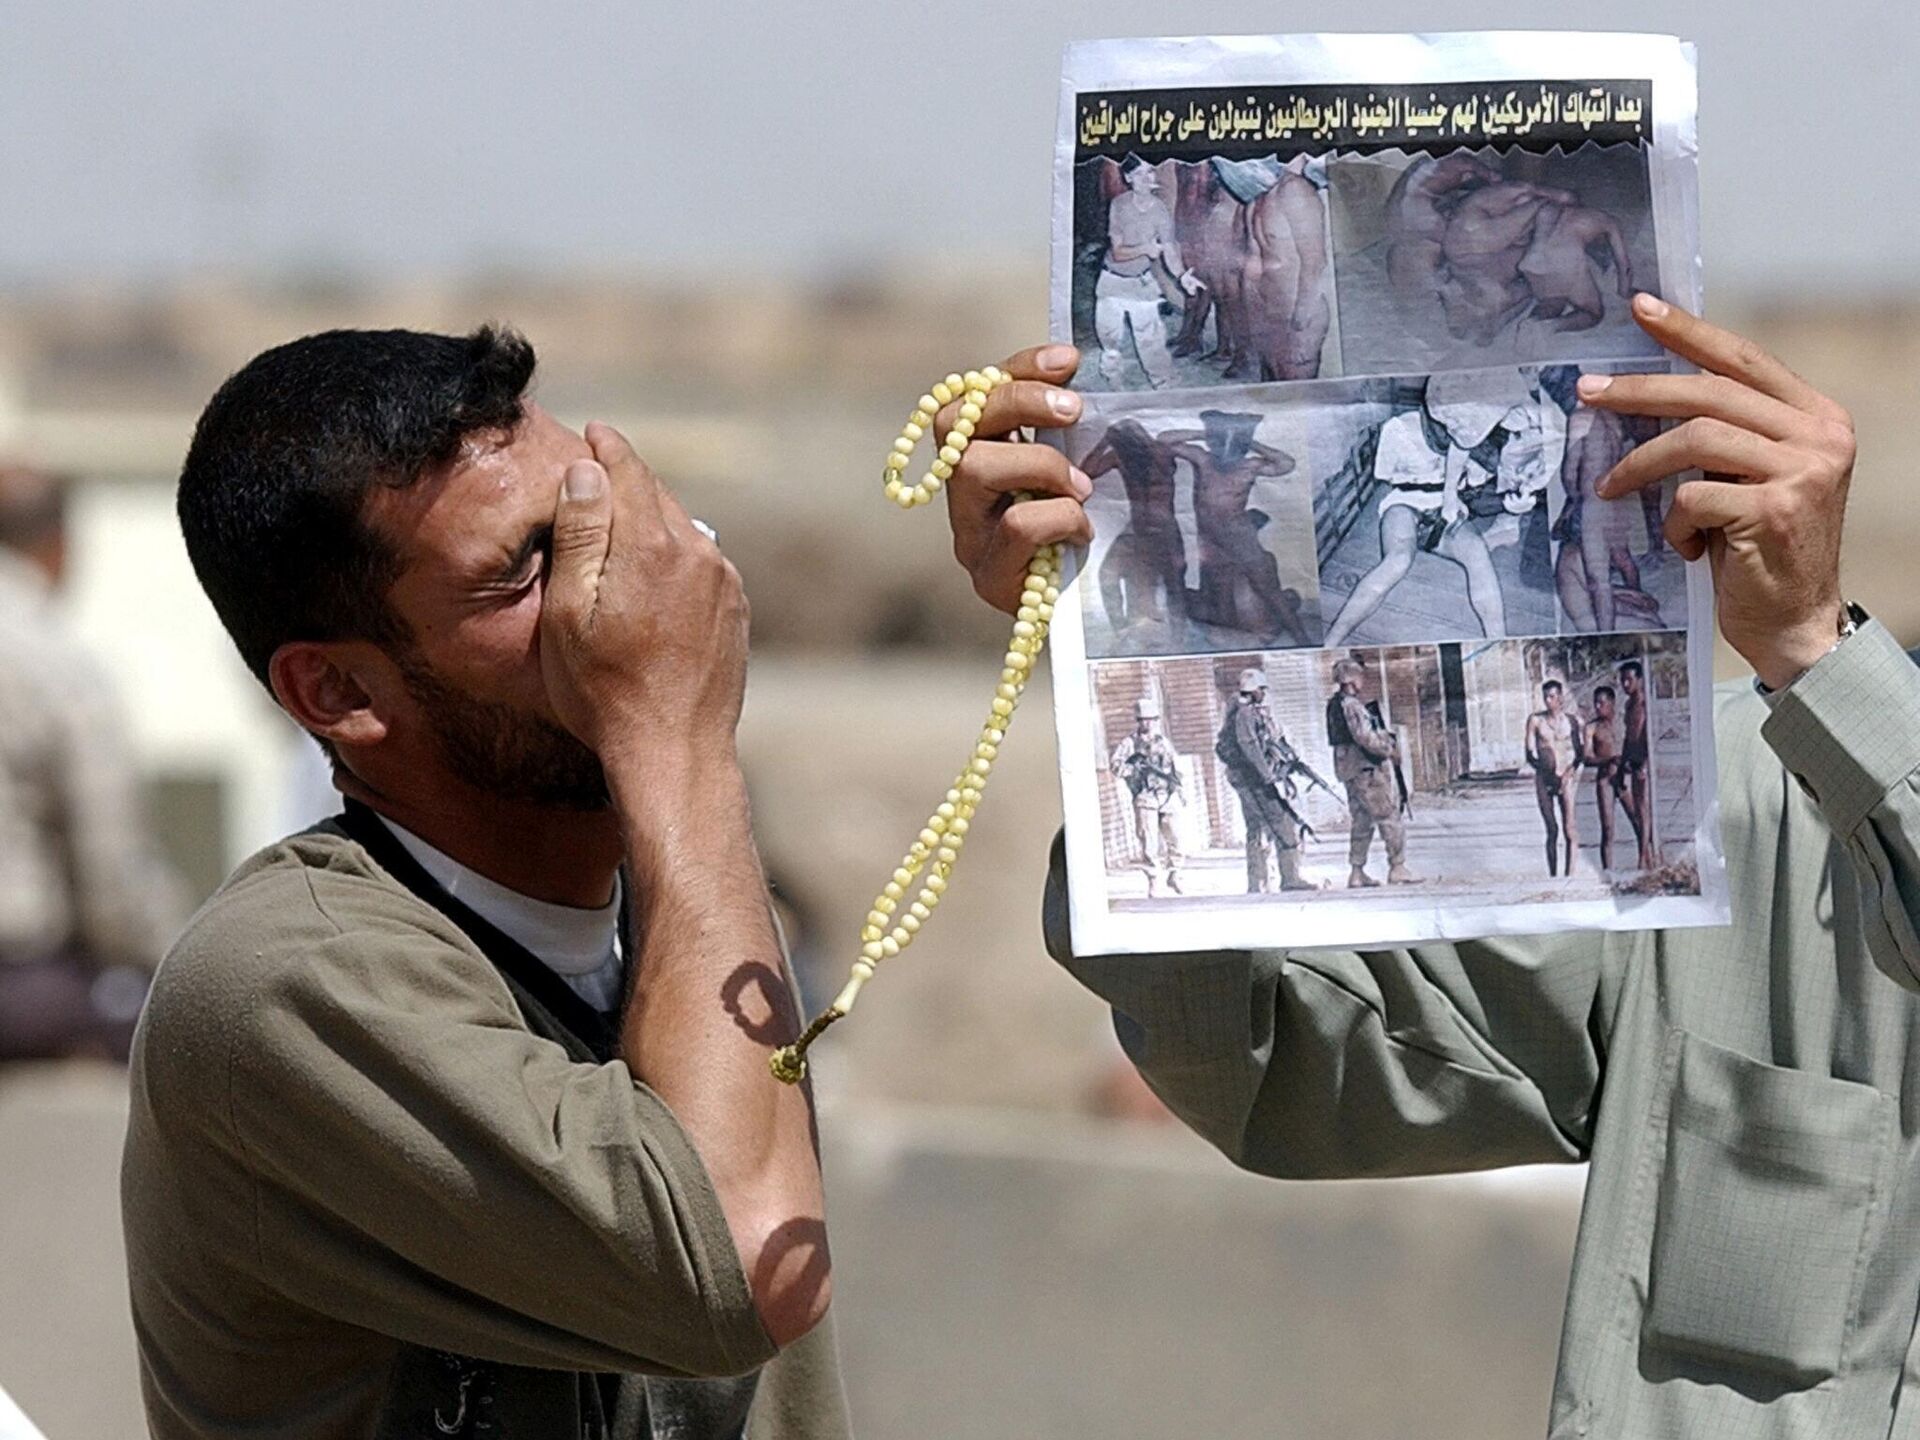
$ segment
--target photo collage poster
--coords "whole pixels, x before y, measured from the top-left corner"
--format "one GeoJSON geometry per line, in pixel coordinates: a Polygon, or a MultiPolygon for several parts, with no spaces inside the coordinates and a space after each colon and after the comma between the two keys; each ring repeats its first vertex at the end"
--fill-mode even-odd
{"type": "Polygon", "coordinates": [[[1059,440],[1092,482],[1093,545],[1073,560],[1051,636],[1074,944],[1081,953],[1382,944],[1580,928],[1634,929],[1727,922],[1711,730],[1712,584],[1663,539],[1666,490],[1601,501],[1593,483],[1660,427],[1578,405],[1580,374],[1664,371],[1675,364],[1631,319],[1637,290],[1700,308],[1693,49],[1670,37],[1582,34],[1250,37],[1079,42],[1065,52],[1053,212],[1051,334],[1079,346],[1083,419],[1059,440]]]}

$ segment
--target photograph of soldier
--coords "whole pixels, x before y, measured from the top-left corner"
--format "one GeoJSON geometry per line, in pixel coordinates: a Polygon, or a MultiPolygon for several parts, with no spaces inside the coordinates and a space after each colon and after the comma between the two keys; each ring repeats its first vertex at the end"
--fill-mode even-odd
{"type": "Polygon", "coordinates": [[[1099,817],[1110,906],[1120,909],[1299,903],[1396,908],[1451,903],[1523,904],[1622,895],[1696,894],[1701,886],[1692,848],[1698,823],[1685,632],[1634,632],[1351,648],[1251,650],[1210,655],[1116,658],[1089,664],[1099,759],[1099,817]],[[1166,805],[1136,750],[1179,778],[1166,805]]]}
{"type": "Polygon", "coordinates": [[[1546,833],[1545,847],[1548,876],[1573,875],[1578,844],[1575,804],[1579,772],[1588,761],[1585,730],[1578,716],[1566,707],[1565,687],[1559,679],[1550,679],[1541,686],[1541,707],[1528,717],[1525,734],[1525,758],[1533,773],[1537,802],[1546,833]]]}
{"type": "Polygon", "coordinates": [[[1083,616],[1088,654],[1094,657],[1318,644],[1321,632],[1307,429],[1302,414],[1285,408],[1270,414],[1219,408],[1184,414],[1162,410],[1125,411],[1103,427],[1092,417],[1069,438],[1070,454],[1095,487],[1087,505],[1097,532],[1084,566],[1083,616]]]}
{"type": "Polygon", "coordinates": [[[1145,696],[1134,703],[1135,728],[1113,751],[1109,767],[1131,795],[1135,838],[1139,848],[1139,863],[1147,878],[1147,895],[1158,896],[1162,883],[1175,894],[1183,893],[1180,876],[1182,850],[1174,818],[1182,800],[1178,758],[1169,740],[1160,731],[1161,706],[1157,697],[1145,696]]]}
{"type": "Polygon", "coordinates": [[[1313,899],[1345,845],[1346,810],[1320,730],[1322,652],[1296,649],[1102,660],[1089,665],[1100,750],[1100,820],[1111,904],[1160,907],[1313,899]],[[1156,712],[1150,734],[1167,745],[1153,765],[1163,770],[1170,755],[1178,780],[1175,803],[1148,815],[1137,808],[1132,777],[1143,771],[1130,757],[1147,746],[1138,709],[1143,699],[1156,712]],[[1148,878],[1140,832],[1151,823],[1162,856],[1172,847],[1178,858],[1156,869],[1178,868],[1179,888],[1148,878]]]}
{"type": "Polygon", "coordinates": [[[1284,163],[1274,157],[1145,163],[1136,158],[1088,160],[1075,174],[1074,338],[1088,359],[1074,383],[1082,390],[1140,390],[1310,378],[1339,372],[1329,357],[1337,351],[1325,186],[1326,160],[1301,156],[1284,163]]]}
{"type": "Polygon", "coordinates": [[[1336,778],[1345,785],[1351,819],[1348,888],[1374,888],[1380,883],[1366,871],[1376,830],[1380,835],[1387,863],[1387,883],[1408,886],[1418,880],[1407,867],[1405,814],[1410,810],[1410,799],[1394,733],[1385,724],[1378,703],[1366,695],[1367,667],[1350,658],[1336,661],[1333,671],[1335,688],[1326,705],[1326,727],[1336,778]]]}
{"type": "Polygon", "coordinates": [[[1609,501],[1597,495],[1594,485],[1633,448],[1661,432],[1658,420],[1625,416],[1577,403],[1574,386],[1581,372],[1574,367],[1552,367],[1541,372],[1541,384],[1567,414],[1566,442],[1558,484],[1550,495],[1551,536],[1555,544],[1554,574],[1563,631],[1586,633],[1664,629],[1683,622],[1686,612],[1686,573],[1683,560],[1665,544],[1663,529],[1666,492],[1663,487],[1648,487],[1631,496],[1609,501]]]}
{"type": "Polygon", "coordinates": [[[1630,319],[1628,301],[1635,290],[1654,286],[1658,273],[1646,153],[1638,144],[1541,153],[1516,147],[1415,154],[1341,155],[1329,165],[1334,275],[1341,317],[1344,374],[1445,369],[1558,359],[1651,357],[1659,352],[1630,319]]]}
{"type": "Polygon", "coordinates": [[[1547,534],[1546,491],[1561,469],[1567,417],[1540,387],[1538,371],[1507,368],[1392,381],[1387,419],[1357,444],[1348,462],[1323,476],[1317,503],[1322,604],[1334,617],[1326,631],[1326,646],[1557,631],[1547,534]]]}
{"type": "Polygon", "coordinates": [[[1300,761],[1267,707],[1267,677],[1261,669],[1249,668],[1239,674],[1237,694],[1216,738],[1215,751],[1239,799],[1246,829],[1247,894],[1261,894],[1273,888],[1268,852],[1277,864],[1281,890],[1290,892],[1321,888],[1301,874],[1302,820],[1296,806],[1299,790],[1292,773],[1300,761]]]}

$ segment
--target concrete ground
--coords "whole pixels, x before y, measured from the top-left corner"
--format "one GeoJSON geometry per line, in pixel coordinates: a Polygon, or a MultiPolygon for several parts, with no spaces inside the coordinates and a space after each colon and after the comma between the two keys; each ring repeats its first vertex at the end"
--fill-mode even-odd
{"type": "MultiPolygon", "coordinates": [[[[1159,1436],[1518,1440],[1543,1433],[1582,1172],[1572,1167],[1431,1180],[1288,1184],[1242,1175],[1184,1131],[1030,1114],[861,1102],[830,1106],[823,1119],[836,1269],[836,1315],[858,1433],[869,1440],[1091,1440],[1159,1436]]],[[[131,1440],[143,1434],[120,1251],[115,1173],[125,1110],[120,1074],[94,1067],[49,1067],[0,1073],[0,1383],[52,1440],[131,1440]]]]}

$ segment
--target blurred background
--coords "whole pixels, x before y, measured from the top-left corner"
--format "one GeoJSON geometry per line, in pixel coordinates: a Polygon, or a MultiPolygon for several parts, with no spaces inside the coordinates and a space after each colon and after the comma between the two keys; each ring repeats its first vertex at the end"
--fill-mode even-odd
{"type": "MultiPolygon", "coordinates": [[[[860,0],[824,6],[571,4],[65,0],[9,13],[0,75],[0,459],[61,476],[67,558],[56,617],[107,681],[177,906],[198,903],[246,853],[331,809],[314,754],[245,674],[193,580],[172,518],[173,480],[196,412],[223,376],[267,345],[329,326],[520,327],[541,350],[540,400],[566,421],[619,424],[740,564],[755,608],[755,655],[743,738],[763,845],[808,956],[836,977],[872,891],[969,739],[1003,623],[973,599],[937,516],[903,519],[870,478],[905,409],[928,378],[996,358],[1044,336],[1050,171],[1061,43],[1093,35],[1548,27],[1567,14],[1548,4],[1381,0],[1367,7],[978,1],[961,11],[860,0]]],[[[1162,1118],[1120,1062],[1102,1010],[1044,956],[1037,919],[1047,844],[1059,814],[1044,686],[1006,755],[945,919],[819,1052],[842,1340],[857,1424],[867,1437],[1242,1435],[1500,1437],[1542,1434],[1582,1174],[1574,1168],[1417,1182],[1285,1185],[1248,1178],[1162,1118]]],[[[1768,345],[1855,412],[1861,439],[1847,561],[1850,592],[1911,644],[1920,640],[1907,463],[1920,449],[1920,210],[1902,118],[1920,53],[1920,21],[1901,8],[1847,0],[1761,17],[1749,4],[1621,0],[1592,23],[1681,34],[1700,42],[1703,221],[1710,313],[1768,345]]],[[[124,1085],[110,1063],[0,1065],[0,1382],[54,1440],[119,1440],[143,1434],[120,1264],[116,1176],[124,1085]]]]}

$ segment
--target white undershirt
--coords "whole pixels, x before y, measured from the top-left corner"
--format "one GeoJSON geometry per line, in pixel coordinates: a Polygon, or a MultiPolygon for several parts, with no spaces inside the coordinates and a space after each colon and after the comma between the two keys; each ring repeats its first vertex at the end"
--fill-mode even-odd
{"type": "Polygon", "coordinates": [[[602,1013],[611,1013],[619,1004],[625,967],[620,948],[618,917],[624,889],[617,878],[613,897],[604,907],[580,908],[540,901],[498,884],[451,858],[382,814],[379,818],[414,859],[447,892],[544,963],[589,1004],[602,1013]]]}

